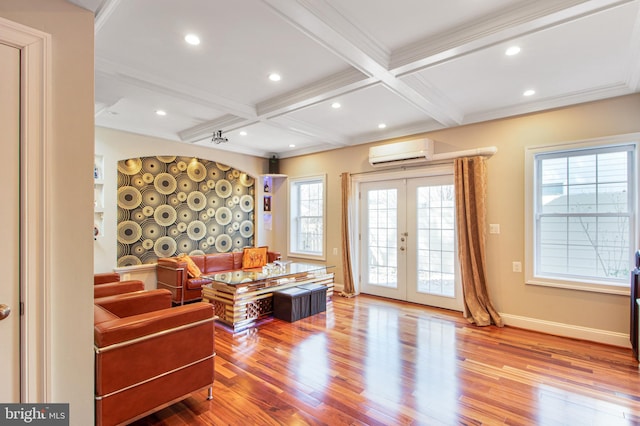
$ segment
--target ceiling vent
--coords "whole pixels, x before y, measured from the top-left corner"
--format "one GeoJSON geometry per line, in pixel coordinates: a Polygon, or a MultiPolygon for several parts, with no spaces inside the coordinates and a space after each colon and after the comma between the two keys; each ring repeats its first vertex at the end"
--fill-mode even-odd
{"type": "Polygon", "coordinates": [[[369,150],[369,163],[375,167],[386,167],[405,164],[425,163],[431,160],[433,155],[433,148],[434,144],[433,140],[426,138],[370,147],[369,150]]]}

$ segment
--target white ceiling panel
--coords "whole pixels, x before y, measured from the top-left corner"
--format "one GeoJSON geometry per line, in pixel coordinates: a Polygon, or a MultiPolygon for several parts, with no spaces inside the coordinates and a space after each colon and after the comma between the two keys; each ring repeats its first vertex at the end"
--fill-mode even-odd
{"type": "Polygon", "coordinates": [[[254,123],[235,130],[229,131],[223,134],[228,140],[228,142],[216,145],[211,142],[211,136],[195,143],[201,146],[209,146],[215,148],[257,155],[265,157],[270,157],[275,154],[279,156],[306,150],[316,151],[316,143],[313,139],[301,134],[292,132],[277,126],[265,123],[254,123]]]}
{"type": "Polygon", "coordinates": [[[559,100],[570,95],[583,94],[609,86],[622,85],[628,77],[632,35],[638,11],[638,3],[631,3],[598,14],[589,16],[528,35],[483,50],[421,71],[418,75],[446,93],[450,100],[467,115],[483,111],[547,99],[559,100]],[[522,48],[519,54],[512,56],[505,55],[506,49],[514,44],[522,48]],[[535,96],[524,97],[522,93],[529,89],[536,90],[535,96]],[[607,31],[594,31],[598,28],[607,28],[607,31]]]}
{"type": "Polygon", "coordinates": [[[390,131],[401,128],[416,122],[433,120],[415,107],[397,96],[380,83],[367,88],[339,96],[332,99],[292,113],[287,116],[322,129],[328,129],[344,138],[346,143],[350,144],[359,140],[360,136],[376,133],[382,138],[390,131]],[[335,102],[339,103],[341,107],[336,109],[331,106],[335,102]],[[381,122],[387,126],[383,129],[377,128],[381,122]]]}

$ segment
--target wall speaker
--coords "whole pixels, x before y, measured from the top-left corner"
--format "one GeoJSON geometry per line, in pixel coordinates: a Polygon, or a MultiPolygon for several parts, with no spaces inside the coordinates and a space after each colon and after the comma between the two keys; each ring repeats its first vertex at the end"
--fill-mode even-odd
{"type": "Polygon", "coordinates": [[[279,174],[279,162],[278,157],[277,159],[275,155],[273,157],[269,159],[269,174],[279,174]]]}

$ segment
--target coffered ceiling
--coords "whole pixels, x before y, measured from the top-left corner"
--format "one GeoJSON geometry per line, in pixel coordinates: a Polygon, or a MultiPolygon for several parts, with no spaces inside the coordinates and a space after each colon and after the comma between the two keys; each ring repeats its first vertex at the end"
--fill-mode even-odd
{"type": "Polygon", "coordinates": [[[595,0],[393,0],[71,0],[95,13],[95,125],[264,157],[275,154],[282,158],[310,153],[622,95],[640,91],[640,1],[595,0]],[[229,141],[218,145],[211,142],[213,132],[220,130],[229,141]],[[201,44],[191,45],[184,41],[187,34],[198,35],[201,44]],[[514,45],[521,50],[511,57],[504,53],[514,45]],[[282,78],[274,83],[267,77],[277,72],[282,78]]]}

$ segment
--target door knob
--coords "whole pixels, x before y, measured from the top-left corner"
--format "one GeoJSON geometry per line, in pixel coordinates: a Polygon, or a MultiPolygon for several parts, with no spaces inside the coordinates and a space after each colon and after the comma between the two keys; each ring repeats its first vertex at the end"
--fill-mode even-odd
{"type": "Polygon", "coordinates": [[[0,320],[2,320],[6,318],[10,315],[11,311],[10,307],[9,306],[4,304],[0,304],[0,320]]]}

